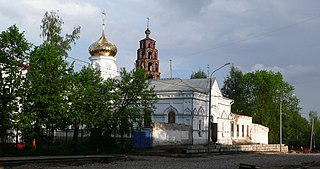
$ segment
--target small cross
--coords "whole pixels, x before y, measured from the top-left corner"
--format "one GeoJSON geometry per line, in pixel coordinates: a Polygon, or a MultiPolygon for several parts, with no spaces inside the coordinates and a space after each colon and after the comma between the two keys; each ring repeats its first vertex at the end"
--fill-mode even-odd
{"type": "Polygon", "coordinates": [[[147,28],[149,28],[149,23],[150,19],[151,18],[147,17],[147,28]]]}
{"type": "Polygon", "coordinates": [[[102,17],[103,24],[102,22],[103,28],[104,31],[105,27],[105,20],[106,14],[105,10],[103,10],[102,15],[103,19],[102,17]]]}

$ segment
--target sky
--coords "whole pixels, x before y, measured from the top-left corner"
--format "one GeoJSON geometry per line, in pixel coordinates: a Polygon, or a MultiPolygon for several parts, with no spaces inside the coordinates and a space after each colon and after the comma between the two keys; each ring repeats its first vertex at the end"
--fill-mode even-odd
{"type": "MultiPolygon", "coordinates": [[[[88,46],[98,40],[101,35],[102,25],[102,11],[106,10],[106,37],[117,46],[118,50],[116,63],[119,68],[124,67],[128,70],[133,70],[140,39],[144,39],[148,16],[150,20],[151,38],[155,39],[159,57],[161,78],[170,78],[170,60],[172,60],[172,77],[187,79],[195,71],[202,70],[211,72],[226,63],[230,62],[245,73],[258,70],[270,70],[282,73],[285,81],[295,87],[295,94],[300,100],[301,114],[306,117],[311,110],[317,111],[320,115],[319,89],[320,83],[320,31],[320,0],[197,0],[159,0],[155,1],[145,0],[19,0],[12,1],[5,0],[0,0],[0,31],[4,31],[15,23],[21,31],[25,31],[26,38],[35,45],[42,43],[40,25],[46,11],[58,11],[58,15],[64,20],[64,33],[70,33],[76,25],[81,27],[80,38],[72,48],[69,54],[69,62],[75,61],[76,68],[81,69],[89,60],[88,46]],[[70,59],[75,58],[80,60],[70,59]]],[[[221,88],[223,81],[229,73],[230,67],[225,67],[214,73],[221,88]]]]}

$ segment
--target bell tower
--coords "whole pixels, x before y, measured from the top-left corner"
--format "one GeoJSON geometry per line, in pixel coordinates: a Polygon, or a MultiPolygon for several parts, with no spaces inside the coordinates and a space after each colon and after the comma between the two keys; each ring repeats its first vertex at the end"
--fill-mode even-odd
{"type": "Polygon", "coordinates": [[[158,55],[158,51],[156,48],[156,41],[150,38],[151,30],[150,32],[149,25],[149,18],[147,18],[147,28],[145,31],[146,36],[144,39],[140,40],[140,46],[138,50],[137,51],[137,55],[136,66],[137,66],[145,70],[146,70],[148,79],[160,79],[159,64],[158,55]]]}

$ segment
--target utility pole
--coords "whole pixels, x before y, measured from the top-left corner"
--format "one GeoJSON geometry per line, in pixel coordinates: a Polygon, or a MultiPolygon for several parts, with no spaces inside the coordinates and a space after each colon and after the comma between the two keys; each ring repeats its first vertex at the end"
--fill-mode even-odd
{"type": "Polygon", "coordinates": [[[208,63],[207,65],[207,76],[209,79],[210,72],[210,68],[208,63]]]}
{"type": "Polygon", "coordinates": [[[170,58],[169,62],[170,60],[170,78],[172,78],[172,60],[170,58]]]}
{"type": "Polygon", "coordinates": [[[280,131],[279,132],[280,136],[279,134],[280,146],[280,152],[282,152],[282,104],[283,100],[284,99],[280,98],[280,131]]]}
{"type": "Polygon", "coordinates": [[[313,137],[314,131],[313,133],[314,127],[314,117],[312,117],[312,124],[311,133],[310,146],[310,152],[312,152],[312,145],[313,137]]]}
{"type": "Polygon", "coordinates": [[[314,138],[314,134],[315,134],[314,132],[315,120],[317,117],[317,112],[315,111],[311,111],[310,110],[309,115],[311,122],[311,126],[312,124],[311,128],[310,145],[310,152],[312,152],[312,148],[316,146],[314,144],[313,146],[314,138]]]}

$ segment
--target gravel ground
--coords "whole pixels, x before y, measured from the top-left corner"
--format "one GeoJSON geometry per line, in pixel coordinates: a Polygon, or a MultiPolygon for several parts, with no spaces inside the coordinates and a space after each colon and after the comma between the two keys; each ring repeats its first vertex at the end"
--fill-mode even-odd
{"type": "Polygon", "coordinates": [[[190,157],[186,158],[150,156],[128,156],[126,159],[107,163],[95,163],[91,162],[85,163],[70,163],[66,164],[58,163],[33,163],[12,167],[12,169],[42,169],[46,168],[51,169],[98,169],[102,168],[113,169],[183,169],[199,169],[197,168],[206,169],[212,168],[217,169],[238,169],[241,162],[242,163],[255,165],[261,168],[270,169],[286,169],[309,168],[313,169],[320,168],[320,155],[316,154],[229,154],[225,155],[215,155],[204,157],[190,157]]]}

